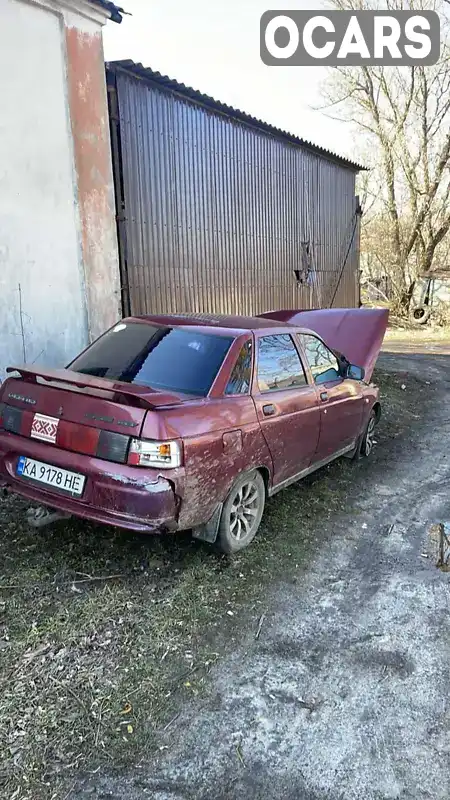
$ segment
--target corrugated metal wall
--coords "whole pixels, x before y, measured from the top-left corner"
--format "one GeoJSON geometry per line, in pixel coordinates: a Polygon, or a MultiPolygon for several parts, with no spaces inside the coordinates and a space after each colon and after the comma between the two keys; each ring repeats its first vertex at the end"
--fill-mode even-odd
{"type": "MultiPolygon", "coordinates": [[[[183,311],[253,314],[278,307],[307,308],[328,305],[334,293],[355,224],[355,172],[273,136],[118,70],[116,76],[118,111],[120,123],[120,153],[114,157],[122,163],[123,221],[120,229],[125,305],[128,294],[131,314],[183,311]],[[305,243],[310,242],[309,264],[312,269],[307,286],[297,282],[294,271],[305,267],[305,243]]],[[[359,233],[357,229],[333,305],[352,307],[359,303],[359,233]]]]}

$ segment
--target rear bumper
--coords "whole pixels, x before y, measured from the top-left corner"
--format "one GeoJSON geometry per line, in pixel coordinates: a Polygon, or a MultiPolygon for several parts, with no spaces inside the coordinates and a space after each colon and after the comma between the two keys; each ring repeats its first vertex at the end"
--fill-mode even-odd
{"type": "Polygon", "coordinates": [[[147,469],[112,463],[91,457],[83,456],[13,434],[0,432],[0,486],[8,486],[10,490],[31,500],[67,513],[96,522],[112,525],[132,530],[151,533],[177,530],[180,501],[174,490],[174,484],[154,469],[147,469]],[[83,494],[78,498],[28,479],[16,476],[17,461],[20,456],[26,456],[65,469],[85,475],[86,479],[83,494]]]}

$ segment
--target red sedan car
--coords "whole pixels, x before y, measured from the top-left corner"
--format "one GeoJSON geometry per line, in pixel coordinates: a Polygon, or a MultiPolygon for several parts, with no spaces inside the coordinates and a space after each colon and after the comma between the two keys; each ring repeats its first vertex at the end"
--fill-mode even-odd
{"type": "Polygon", "coordinates": [[[255,318],[198,315],[150,316],[124,319],[94,342],[63,371],[31,366],[8,368],[9,376],[0,388],[0,485],[56,511],[143,532],[162,532],[191,528],[195,537],[218,544],[228,554],[246,547],[257,534],[267,497],[341,456],[369,455],[372,449],[374,429],[381,412],[377,388],[369,382],[388,322],[386,310],[344,309],[312,311],[277,311],[255,318]]]}

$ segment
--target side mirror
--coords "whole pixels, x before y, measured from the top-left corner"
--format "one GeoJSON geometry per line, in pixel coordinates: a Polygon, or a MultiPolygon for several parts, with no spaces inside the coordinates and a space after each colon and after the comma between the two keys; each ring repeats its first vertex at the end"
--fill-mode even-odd
{"type": "Polygon", "coordinates": [[[332,350],[333,353],[336,357],[338,362],[339,370],[339,376],[344,379],[348,376],[348,370],[350,366],[350,362],[348,360],[343,354],[338,351],[332,350]]]}
{"type": "Polygon", "coordinates": [[[349,364],[347,371],[347,377],[353,380],[359,381],[363,381],[365,376],[365,372],[364,368],[351,364],[349,364]]]}

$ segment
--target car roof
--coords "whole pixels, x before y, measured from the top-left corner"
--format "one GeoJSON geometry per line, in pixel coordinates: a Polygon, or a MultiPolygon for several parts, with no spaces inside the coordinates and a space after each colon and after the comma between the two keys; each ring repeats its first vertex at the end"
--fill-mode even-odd
{"type": "Polygon", "coordinates": [[[267,330],[293,327],[287,323],[260,317],[214,314],[198,313],[179,313],[171,315],[142,315],[131,318],[152,324],[165,325],[173,327],[177,327],[192,326],[204,328],[212,328],[216,333],[220,331],[231,333],[234,335],[239,335],[247,331],[254,331],[262,329],[267,330]]]}

